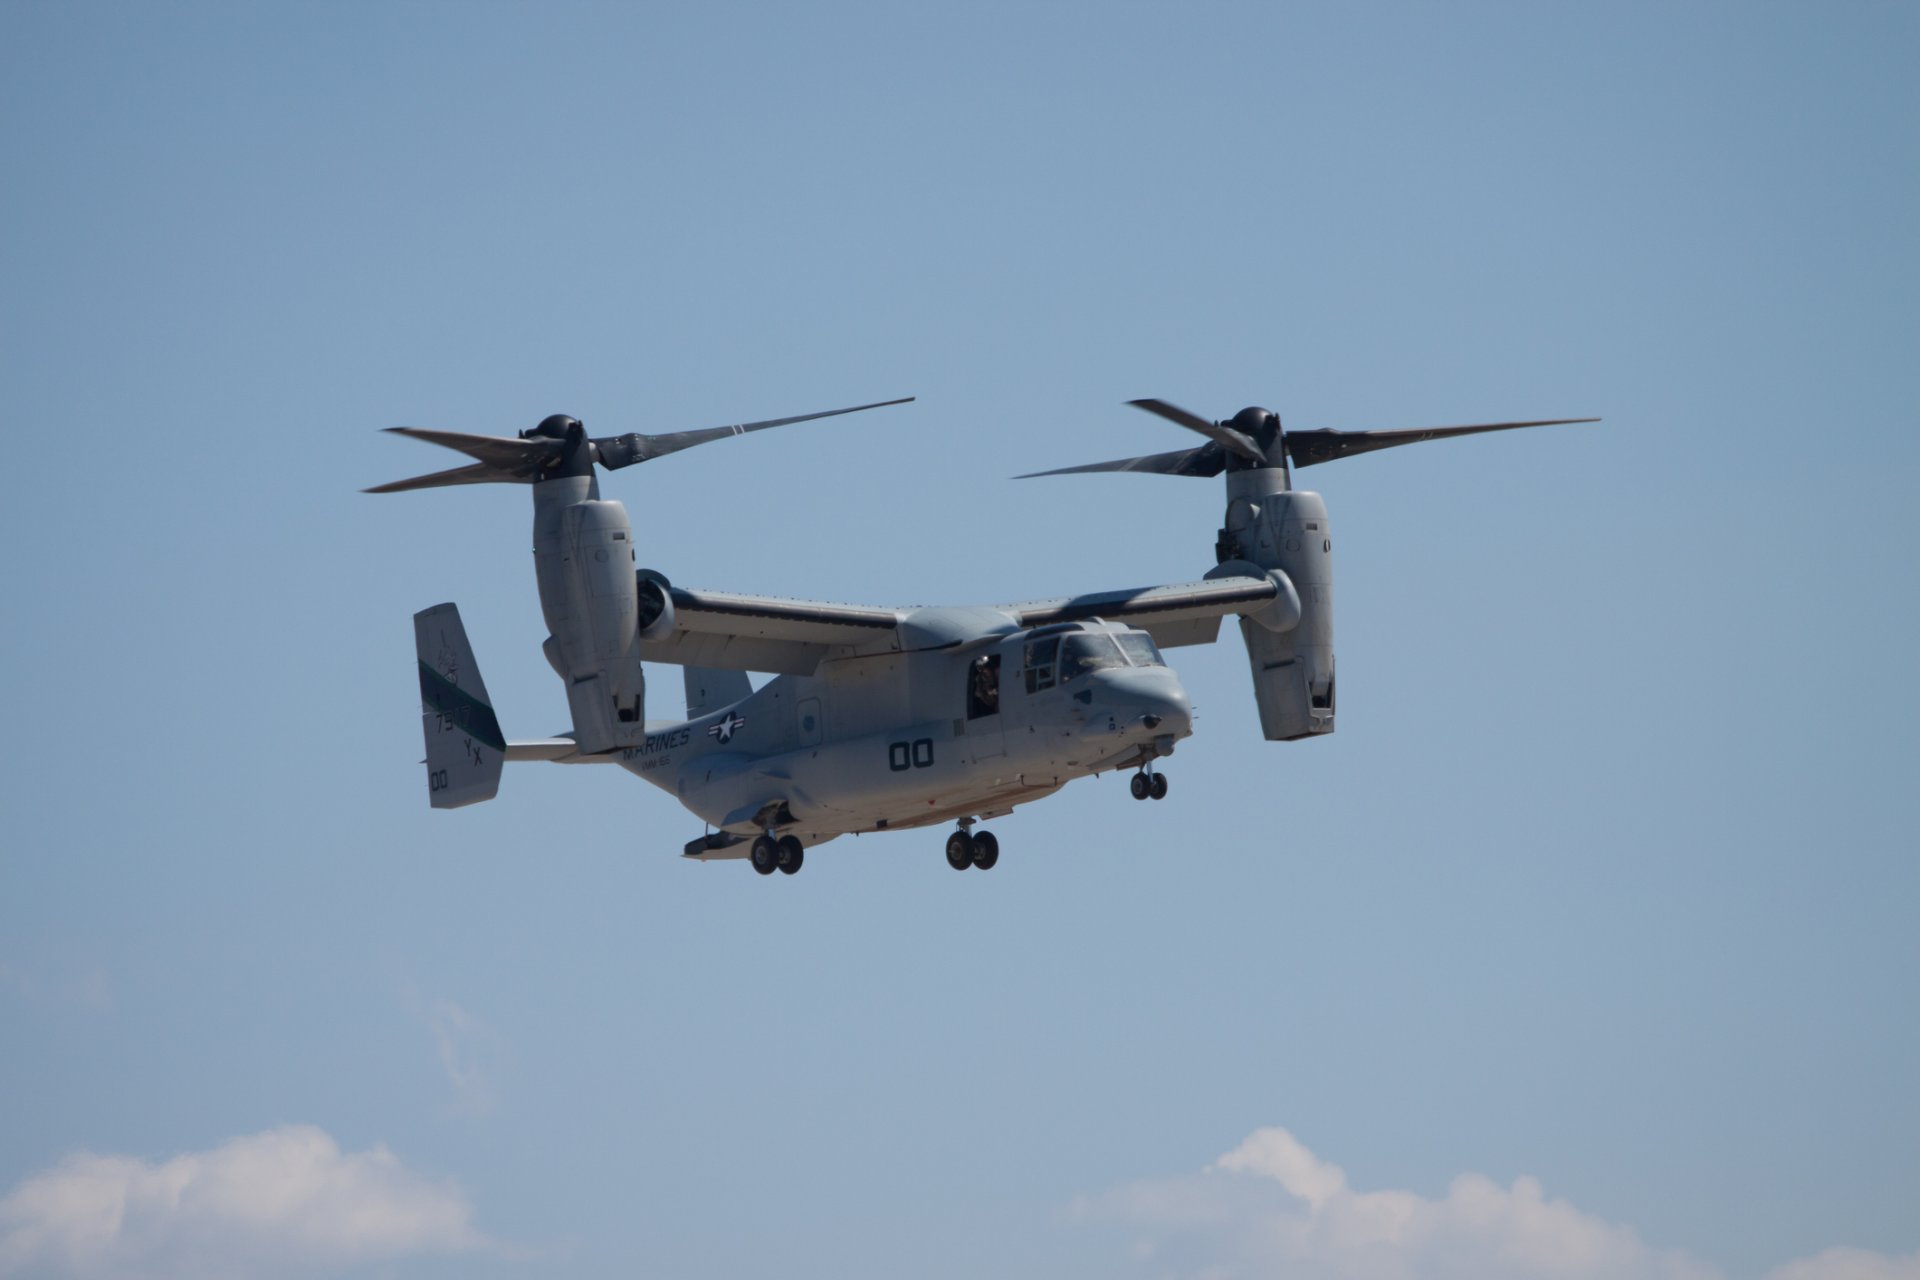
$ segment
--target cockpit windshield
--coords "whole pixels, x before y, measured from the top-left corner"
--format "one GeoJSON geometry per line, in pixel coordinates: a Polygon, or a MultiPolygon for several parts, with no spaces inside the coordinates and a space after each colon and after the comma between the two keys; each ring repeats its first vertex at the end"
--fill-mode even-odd
{"type": "Polygon", "coordinates": [[[1065,683],[1095,669],[1126,666],[1126,660],[1109,635],[1094,633],[1081,633],[1066,637],[1062,642],[1060,654],[1060,681],[1065,683]]]}
{"type": "Polygon", "coordinates": [[[1121,632],[1116,638],[1120,647],[1134,666],[1163,666],[1164,662],[1152,639],[1146,632],[1121,632]]]}

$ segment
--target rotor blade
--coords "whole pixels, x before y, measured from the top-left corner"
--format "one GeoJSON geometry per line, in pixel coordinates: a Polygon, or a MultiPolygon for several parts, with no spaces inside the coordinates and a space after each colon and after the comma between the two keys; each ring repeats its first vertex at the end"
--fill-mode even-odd
{"type": "Polygon", "coordinates": [[[610,470],[645,461],[711,441],[756,431],[877,408],[914,402],[915,396],[899,399],[795,416],[722,427],[651,435],[632,433],[618,437],[600,438],[593,441],[601,464],[610,470]]]}
{"type": "Polygon", "coordinates": [[[1265,457],[1258,444],[1238,430],[1211,422],[1177,406],[1157,399],[1138,399],[1128,403],[1203,435],[1230,452],[1259,465],[1265,465],[1265,457]]]}
{"type": "Polygon", "coordinates": [[[1105,472],[1131,472],[1208,477],[1218,475],[1225,467],[1224,450],[1213,443],[1192,449],[1062,468],[1017,476],[1013,478],[1029,478],[1078,473],[1105,472]]]}
{"type": "Polygon", "coordinates": [[[560,455],[564,448],[564,441],[488,436],[405,427],[386,428],[389,433],[397,434],[450,448],[467,454],[478,461],[514,474],[528,476],[560,455]]]}
{"type": "Polygon", "coordinates": [[[1453,426],[1433,428],[1365,431],[1297,430],[1285,432],[1285,442],[1295,467],[1304,467],[1372,451],[1435,439],[1489,432],[1543,426],[1599,422],[1600,418],[1583,418],[1453,426]]]}
{"type": "Polygon", "coordinates": [[[367,493],[391,493],[437,487],[495,482],[516,483],[532,483],[532,476],[518,476],[486,463],[476,463],[470,465],[384,484],[363,490],[367,493]]]}

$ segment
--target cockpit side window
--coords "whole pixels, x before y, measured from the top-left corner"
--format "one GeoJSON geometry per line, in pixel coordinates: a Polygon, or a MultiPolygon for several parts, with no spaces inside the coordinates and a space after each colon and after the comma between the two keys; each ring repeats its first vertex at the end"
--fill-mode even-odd
{"type": "Polygon", "coordinates": [[[1067,637],[1062,643],[1059,664],[1059,678],[1062,685],[1090,671],[1105,667],[1119,667],[1127,664],[1110,636],[1103,634],[1077,634],[1067,637]]]}
{"type": "Polygon", "coordinates": [[[1029,642],[1026,646],[1025,659],[1027,691],[1031,694],[1053,686],[1055,678],[1055,662],[1060,641],[1057,636],[1029,642]]]}
{"type": "Polygon", "coordinates": [[[1001,654],[996,653],[976,659],[969,667],[968,700],[968,719],[975,719],[999,713],[1001,654]]]}
{"type": "Polygon", "coordinates": [[[1122,650],[1134,666],[1161,666],[1165,665],[1163,660],[1150,636],[1144,632],[1129,632],[1119,634],[1116,638],[1122,650]]]}

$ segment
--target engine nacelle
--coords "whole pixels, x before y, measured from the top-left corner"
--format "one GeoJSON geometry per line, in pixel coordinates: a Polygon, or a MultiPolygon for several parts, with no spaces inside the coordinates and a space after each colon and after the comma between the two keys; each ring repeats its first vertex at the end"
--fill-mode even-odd
{"type": "Polygon", "coordinates": [[[1297,595],[1297,625],[1277,629],[1261,614],[1241,618],[1264,736],[1271,740],[1290,740],[1334,731],[1335,695],[1330,527],[1324,502],[1316,492],[1287,490],[1283,473],[1275,469],[1253,469],[1229,475],[1229,503],[1218,549],[1222,562],[1245,561],[1258,569],[1282,574],[1297,595]]]}
{"type": "Polygon", "coordinates": [[[663,574],[651,569],[642,569],[637,572],[637,618],[639,639],[648,642],[664,640],[672,635],[676,626],[676,617],[670,593],[670,582],[663,574]]]}
{"type": "Polygon", "coordinates": [[[1206,580],[1233,577],[1265,578],[1274,584],[1276,592],[1275,598],[1256,611],[1241,615],[1243,619],[1252,621],[1270,632],[1282,633],[1292,631],[1302,620],[1303,610],[1299,594],[1286,574],[1276,569],[1266,569],[1245,560],[1227,560],[1202,576],[1206,580]]]}
{"type": "Polygon", "coordinates": [[[599,500],[591,475],[547,480],[535,485],[535,557],[542,608],[552,635],[544,649],[566,684],[575,737],[583,753],[603,753],[644,742],[644,677],[639,655],[638,596],[631,526],[621,503],[599,500]]]}

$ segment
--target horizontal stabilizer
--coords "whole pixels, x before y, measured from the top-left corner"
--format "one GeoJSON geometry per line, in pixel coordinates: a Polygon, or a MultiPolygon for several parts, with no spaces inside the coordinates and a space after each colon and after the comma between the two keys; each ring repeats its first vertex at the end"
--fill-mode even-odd
{"type": "Polygon", "coordinates": [[[508,741],[504,758],[510,762],[541,761],[561,761],[572,762],[577,758],[597,763],[605,757],[580,757],[578,743],[570,737],[508,741]]]}

